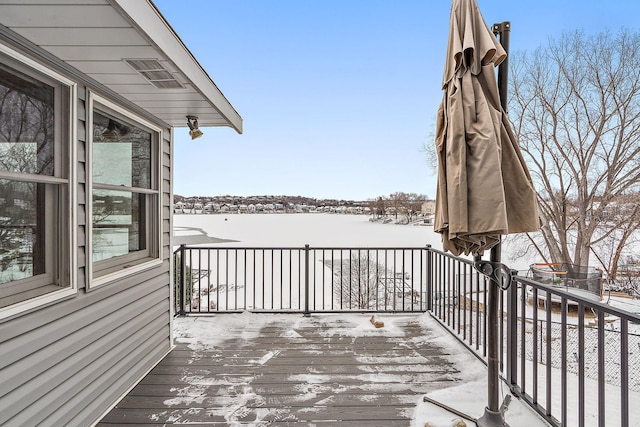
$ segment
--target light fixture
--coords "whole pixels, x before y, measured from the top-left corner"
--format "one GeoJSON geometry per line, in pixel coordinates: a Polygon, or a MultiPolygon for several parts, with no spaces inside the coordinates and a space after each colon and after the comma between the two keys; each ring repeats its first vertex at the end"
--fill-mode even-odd
{"type": "Polygon", "coordinates": [[[202,136],[203,132],[198,128],[198,116],[188,115],[187,118],[187,124],[190,130],[189,129],[189,134],[193,140],[202,136]]]}

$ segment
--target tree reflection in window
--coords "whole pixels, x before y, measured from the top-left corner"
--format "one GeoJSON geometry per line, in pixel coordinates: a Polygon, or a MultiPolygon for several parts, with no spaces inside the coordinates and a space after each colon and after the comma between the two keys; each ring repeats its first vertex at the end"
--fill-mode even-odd
{"type": "Polygon", "coordinates": [[[45,273],[45,266],[46,184],[37,182],[35,177],[30,178],[29,175],[40,175],[55,176],[55,141],[54,88],[0,63],[0,172],[25,174],[25,179],[0,179],[0,284],[45,273]]]}

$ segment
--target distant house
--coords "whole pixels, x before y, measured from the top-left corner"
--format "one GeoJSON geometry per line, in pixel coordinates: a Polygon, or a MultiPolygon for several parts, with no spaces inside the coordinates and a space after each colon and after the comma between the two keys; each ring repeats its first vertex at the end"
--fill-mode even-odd
{"type": "Polygon", "coordinates": [[[172,321],[171,262],[174,132],[187,132],[187,116],[197,116],[199,127],[226,126],[242,132],[242,120],[150,0],[0,1],[0,204],[0,425],[88,426],[94,423],[172,349],[172,321]]]}
{"type": "Polygon", "coordinates": [[[424,215],[433,215],[435,212],[435,204],[436,204],[434,200],[430,200],[423,202],[421,206],[421,214],[424,215]]]}

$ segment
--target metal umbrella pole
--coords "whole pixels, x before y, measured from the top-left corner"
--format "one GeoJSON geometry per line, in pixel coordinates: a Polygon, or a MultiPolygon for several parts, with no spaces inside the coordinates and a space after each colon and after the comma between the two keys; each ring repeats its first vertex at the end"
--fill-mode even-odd
{"type": "MultiPolygon", "coordinates": [[[[499,347],[499,289],[506,287],[503,282],[504,278],[500,275],[494,275],[491,281],[488,292],[487,340],[488,346],[487,352],[488,380],[488,403],[484,415],[477,420],[477,426],[482,427],[507,427],[504,417],[504,412],[510,400],[506,399],[501,408],[499,401],[499,364],[500,360],[499,347]]],[[[504,22],[493,25],[493,32],[499,37],[499,41],[507,54],[507,58],[498,66],[498,87],[502,109],[506,112],[507,102],[508,68],[509,37],[510,31],[510,22],[504,22]]],[[[490,249],[490,261],[493,266],[500,265],[501,261],[501,242],[490,249]]]]}
{"type": "Polygon", "coordinates": [[[509,60],[508,56],[509,50],[509,40],[511,25],[509,21],[506,21],[501,23],[493,25],[493,32],[498,38],[498,40],[507,54],[507,56],[498,67],[498,87],[500,99],[500,103],[504,111],[507,112],[508,86],[508,64],[509,60]]]}

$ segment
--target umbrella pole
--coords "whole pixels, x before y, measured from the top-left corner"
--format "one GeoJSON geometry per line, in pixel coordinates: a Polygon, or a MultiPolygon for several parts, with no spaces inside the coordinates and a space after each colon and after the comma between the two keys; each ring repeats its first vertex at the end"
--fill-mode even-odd
{"type": "MultiPolygon", "coordinates": [[[[504,410],[507,407],[500,408],[499,397],[499,329],[499,289],[498,284],[491,280],[489,284],[487,306],[487,357],[488,379],[487,383],[488,389],[488,403],[484,413],[477,421],[477,426],[482,427],[508,427],[504,419],[504,410]]],[[[491,249],[490,256],[491,263],[501,263],[501,242],[491,249]]]]}
{"type": "MultiPolygon", "coordinates": [[[[487,321],[488,365],[488,403],[483,416],[478,419],[477,423],[478,427],[508,427],[504,419],[504,413],[508,400],[500,407],[499,398],[499,326],[499,289],[497,283],[490,282],[488,293],[487,321]]],[[[506,112],[507,100],[508,68],[508,56],[498,68],[498,87],[502,109],[506,112]]],[[[510,22],[504,22],[492,25],[494,34],[499,35],[499,40],[508,55],[509,45],[510,22]]],[[[501,263],[501,241],[490,250],[490,262],[495,263],[501,263]]]]}
{"type": "Polygon", "coordinates": [[[503,48],[507,54],[507,56],[504,60],[498,67],[498,80],[497,82],[501,106],[504,111],[507,112],[508,86],[508,66],[509,40],[511,25],[509,21],[507,21],[493,25],[493,33],[499,37],[499,41],[503,48]]]}

